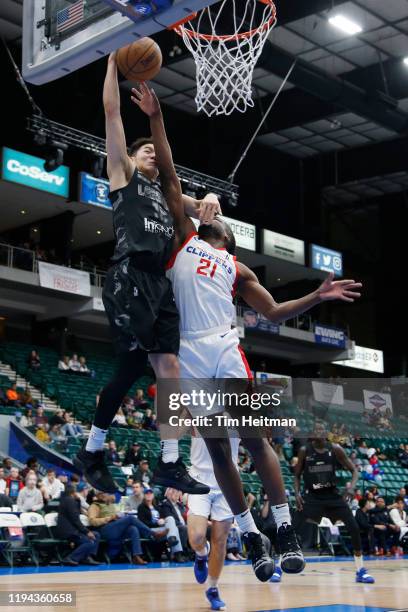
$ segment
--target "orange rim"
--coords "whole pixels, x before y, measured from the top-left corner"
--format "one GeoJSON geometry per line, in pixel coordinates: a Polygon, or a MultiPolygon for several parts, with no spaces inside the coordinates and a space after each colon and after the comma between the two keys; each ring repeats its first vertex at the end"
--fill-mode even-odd
{"type": "MultiPolygon", "coordinates": [[[[189,38],[197,38],[211,42],[212,41],[218,41],[241,40],[246,38],[250,38],[258,33],[262,32],[267,29],[269,29],[276,23],[277,15],[276,7],[273,0],[257,0],[260,2],[271,7],[273,12],[271,17],[264,23],[256,28],[246,32],[227,35],[211,35],[199,33],[192,29],[184,28],[184,33],[186,33],[189,38]]],[[[195,13],[167,28],[174,30],[179,36],[183,35],[182,25],[190,21],[196,17],[198,13],[195,13]]]]}

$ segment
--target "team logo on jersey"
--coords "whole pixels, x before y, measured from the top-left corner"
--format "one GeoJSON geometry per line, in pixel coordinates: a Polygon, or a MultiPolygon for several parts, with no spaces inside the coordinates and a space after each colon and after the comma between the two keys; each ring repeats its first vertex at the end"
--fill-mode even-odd
{"type": "Polygon", "coordinates": [[[163,234],[166,238],[170,239],[174,236],[174,228],[171,226],[167,227],[155,220],[149,219],[145,217],[144,220],[144,230],[150,233],[163,234]]]}

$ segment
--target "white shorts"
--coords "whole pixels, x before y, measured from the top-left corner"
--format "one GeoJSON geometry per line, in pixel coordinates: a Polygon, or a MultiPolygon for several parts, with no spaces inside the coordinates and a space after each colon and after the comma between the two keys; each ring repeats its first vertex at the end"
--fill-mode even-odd
{"type": "Polygon", "coordinates": [[[205,517],[205,518],[220,522],[228,520],[233,520],[233,514],[223,494],[220,490],[211,489],[210,493],[202,495],[188,495],[188,516],[193,515],[205,517]]]}
{"type": "MultiPolygon", "coordinates": [[[[213,379],[248,379],[253,377],[244,353],[239,343],[238,333],[236,329],[228,329],[202,337],[186,337],[181,334],[179,357],[181,386],[183,391],[190,391],[193,387],[199,391],[203,390],[212,393],[217,389],[213,379]],[[189,379],[188,385],[183,386],[183,379],[189,379]],[[196,385],[189,381],[192,379],[199,379],[196,385]]],[[[189,408],[190,413],[194,416],[209,414],[203,406],[189,408]]],[[[213,406],[211,415],[224,412],[224,406],[213,406]]]]}
{"type": "Polygon", "coordinates": [[[217,379],[230,378],[253,378],[244,353],[240,345],[237,329],[230,329],[223,333],[219,333],[197,338],[181,336],[179,357],[180,363],[180,378],[186,378],[217,379]]]}

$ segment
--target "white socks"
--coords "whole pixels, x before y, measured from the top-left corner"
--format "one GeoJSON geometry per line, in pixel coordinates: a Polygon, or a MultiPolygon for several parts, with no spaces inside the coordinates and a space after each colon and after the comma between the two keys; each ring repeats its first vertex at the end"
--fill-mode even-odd
{"type": "Polygon", "coordinates": [[[278,529],[285,523],[288,525],[291,525],[291,518],[288,503],[272,506],[271,507],[272,513],[278,529]]]}
{"type": "Polygon", "coordinates": [[[251,532],[259,533],[251,513],[248,508],[244,513],[235,515],[235,519],[242,533],[246,533],[251,532]]]}
{"type": "Polygon", "coordinates": [[[208,583],[210,588],[217,588],[218,586],[218,579],[214,578],[213,578],[209,576],[208,579],[208,583]]]}
{"type": "Polygon", "coordinates": [[[179,458],[178,445],[178,439],[170,440],[161,440],[161,458],[164,463],[176,462],[179,458]]]}
{"type": "Polygon", "coordinates": [[[94,425],[92,425],[90,433],[87,441],[85,450],[89,452],[94,452],[102,450],[104,445],[108,429],[107,430],[102,429],[94,425]]]}
{"type": "Polygon", "coordinates": [[[364,568],[363,567],[363,556],[358,556],[354,555],[354,559],[357,573],[360,569],[364,568]]]}

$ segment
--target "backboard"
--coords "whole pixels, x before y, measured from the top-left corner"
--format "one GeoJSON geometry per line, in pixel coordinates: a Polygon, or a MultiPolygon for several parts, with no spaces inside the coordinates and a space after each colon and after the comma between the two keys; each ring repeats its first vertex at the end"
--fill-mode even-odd
{"type": "Polygon", "coordinates": [[[183,19],[190,14],[216,2],[218,0],[171,0],[156,2],[145,0],[141,3],[134,0],[120,0],[121,12],[132,11],[132,19],[111,8],[116,4],[110,0],[24,0],[23,25],[23,60],[22,73],[25,80],[38,85],[55,80],[106,55],[112,51],[141,37],[153,34],[183,19]],[[146,7],[145,12],[139,7],[146,7]],[[136,9],[138,14],[134,15],[136,9]]]}

